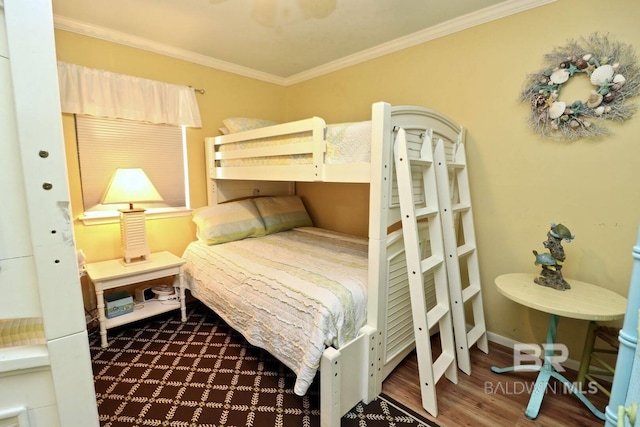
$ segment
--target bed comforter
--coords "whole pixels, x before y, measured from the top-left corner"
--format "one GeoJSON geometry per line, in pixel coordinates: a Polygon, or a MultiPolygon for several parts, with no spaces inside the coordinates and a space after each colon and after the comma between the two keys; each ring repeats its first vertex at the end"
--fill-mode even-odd
{"type": "Polygon", "coordinates": [[[187,285],[193,295],[217,313],[232,327],[241,333],[252,344],[268,351],[291,369],[297,376],[294,392],[303,396],[316,375],[324,349],[328,346],[339,348],[357,336],[359,329],[366,323],[367,291],[367,240],[310,227],[286,231],[258,238],[252,238],[211,246],[199,241],[189,244],[184,254],[187,285]]]}

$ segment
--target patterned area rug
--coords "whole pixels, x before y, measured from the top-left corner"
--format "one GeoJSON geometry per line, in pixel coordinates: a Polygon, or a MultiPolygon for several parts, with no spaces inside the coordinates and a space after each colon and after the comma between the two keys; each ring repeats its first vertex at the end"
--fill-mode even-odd
{"type": "MultiPolygon", "coordinates": [[[[198,302],[188,304],[188,320],[180,323],[179,310],[108,331],[109,347],[102,350],[98,333],[93,333],[90,342],[98,408],[102,427],[146,426],[217,427],[319,426],[319,387],[316,381],[304,398],[293,394],[294,374],[266,352],[249,344],[243,337],[223,322],[218,316],[198,302]]],[[[419,416],[386,396],[382,395],[367,405],[360,403],[344,416],[341,423],[342,427],[421,427],[437,425],[419,416]]]]}

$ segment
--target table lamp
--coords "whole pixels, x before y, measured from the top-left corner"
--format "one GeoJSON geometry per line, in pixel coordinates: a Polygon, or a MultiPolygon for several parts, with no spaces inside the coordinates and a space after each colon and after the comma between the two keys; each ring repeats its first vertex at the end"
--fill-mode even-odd
{"type": "Polygon", "coordinates": [[[128,266],[147,261],[150,252],[146,239],[145,208],[133,208],[133,203],[152,202],[162,201],[162,198],[144,171],[140,168],[132,168],[128,169],[118,168],[114,173],[108,185],[102,201],[103,204],[129,204],[128,209],[119,209],[120,215],[120,225],[123,261],[124,265],[128,266]]]}

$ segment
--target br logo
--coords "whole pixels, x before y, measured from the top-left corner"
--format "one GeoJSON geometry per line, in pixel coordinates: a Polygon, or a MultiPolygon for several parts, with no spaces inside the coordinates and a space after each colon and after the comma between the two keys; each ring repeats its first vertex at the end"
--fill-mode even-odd
{"type": "Polygon", "coordinates": [[[568,359],[568,348],[564,344],[546,343],[540,345],[534,344],[518,343],[514,345],[513,354],[514,366],[519,366],[530,365],[541,366],[543,362],[541,356],[544,352],[544,359],[549,361],[549,362],[556,371],[563,373],[564,369],[561,364],[568,359]]]}

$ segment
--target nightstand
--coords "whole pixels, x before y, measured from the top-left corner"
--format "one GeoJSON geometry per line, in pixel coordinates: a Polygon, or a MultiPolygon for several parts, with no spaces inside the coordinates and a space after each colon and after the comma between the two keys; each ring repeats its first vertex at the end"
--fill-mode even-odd
{"type": "Polygon", "coordinates": [[[186,322],[185,290],[183,274],[183,265],[186,261],[168,252],[159,252],[150,254],[147,261],[125,266],[119,259],[86,264],[86,271],[95,288],[101,339],[101,344],[103,348],[108,346],[107,335],[107,329],[112,328],[180,308],[181,312],[181,320],[186,322]],[[132,284],[144,282],[176,275],[179,291],[179,305],[172,301],[151,300],[137,305],[133,312],[109,319],[105,315],[104,291],[110,289],[132,284]]]}

